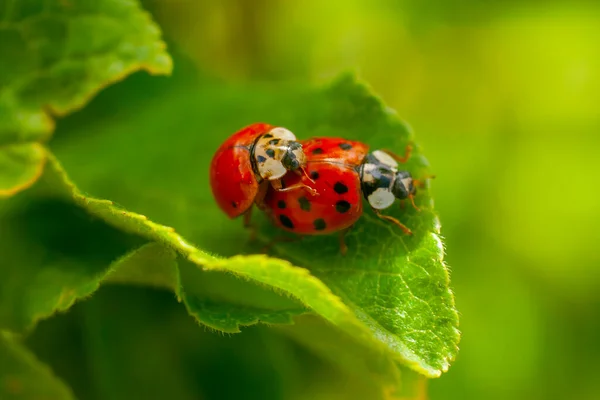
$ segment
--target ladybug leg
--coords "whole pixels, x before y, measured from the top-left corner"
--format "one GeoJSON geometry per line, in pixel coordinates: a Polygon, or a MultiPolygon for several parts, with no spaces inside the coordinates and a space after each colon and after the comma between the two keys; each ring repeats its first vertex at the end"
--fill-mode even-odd
{"type": "Polygon", "coordinates": [[[257,237],[258,233],[258,229],[255,224],[252,223],[251,219],[253,207],[255,204],[260,210],[265,210],[264,202],[263,202],[269,187],[268,183],[263,181],[259,186],[258,191],[255,197],[254,204],[249,207],[247,211],[243,213],[243,226],[250,231],[250,241],[255,241],[257,237]]]}
{"type": "MultiPolygon", "coordinates": [[[[435,178],[435,175],[427,175],[420,179],[414,179],[413,181],[413,185],[418,187],[420,188],[424,188],[425,186],[425,180],[427,179],[431,179],[435,178]]],[[[414,199],[414,194],[411,194],[408,196],[414,209],[417,211],[421,211],[419,207],[416,206],[414,199]]],[[[404,208],[404,204],[402,200],[401,205],[401,207],[404,208]]]]}
{"type": "Polygon", "coordinates": [[[314,189],[308,186],[301,183],[298,183],[288,187],[283,187],[282,181],[280,180],[275,180],[270,182],[273,188],[277,191],[281,192],[285,192],[294,190],[302,188],[308,191],[311,195],[316,196],[320,194],[314,189]]]}
{"type": "Polygon", "coordinates": [[[261,210],[265,211],[264,199],[267,193],[269,186],[268,181],[264,181],[259,184],[259,185],[257,193],[254,200],[254,204],[261,210]]]}
{"type": "Polygon", "coordinates": [[[352,228],[352,226],[348,227],[349,228],[344,229],[339,232],[339,237],[340,253],[345,256],[347,252],[348,248],[345,242],[345,236],[352,228]]]}
{"type": "Polygon", "coordinates": [[[252,228],[253,226],[251,222],[251,218],[252,212],[253,207],[251,206],[243,215],[243,224],[245,228],[252,228]]]}
{"type": "Polygon", "coordinates": [[[416,205],[414,199],[415,196],[412,194],[408,196],[410,197],[409,198],[413,207],[416,211],[420,212],[422,210],[417,206],[416,205]]]}
{"type": "Polygon", "coordinates": [[[405,163],[409,160],[412,153],[413,147],[411,144],[408,144],[405,149],[405,153],[404,156],[400,156],[396,154],[389,150],[385,149],[381,150],[390,156],[395,160],[400,163],[405,163]]]}
{"type": "Polygon", "coordinates": [[[400,228],[404,233],[408,235],[412,235],[412,231],[398,220],[396,218],[389,216],[381,214],[380,210],[379,210],[372,208],[373,212],[381,219],[388,221],[394,224],[400,228]]]}
{"type": "Polygon", "coordinates": [[[425,180],[428,179],[433,179],[437,177],[434,175],[427,175],[419,179],[413,179],[413,185],[417,186],[420,188],[425,188],[425,180]]]}
{"type": "Polygon", "coordinates": [[[257,229],[255,225],[251,222],[251,218],[252,212],[253,207],[251,206],[243,215],[243,226],[250,231],[250,236],[249,240],[251,241],[255,241],[257,236],[257,229]]]}

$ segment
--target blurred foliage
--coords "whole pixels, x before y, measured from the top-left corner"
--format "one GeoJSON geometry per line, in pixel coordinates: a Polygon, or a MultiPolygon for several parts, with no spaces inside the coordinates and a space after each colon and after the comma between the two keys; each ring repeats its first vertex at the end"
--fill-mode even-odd
{"type": "MultiPolygon", "coordinates": [[[[130,210],[155,215],[191,237],[198,228],[196,210],[208,204],[203,183],[208,149],[187,148],[187,157],[172,158],[167,151],[148,153],[159,132],[168,133],[172,145],[188,145],[178,134],[184,127],[202,138],[212,135],[219,123],[234,129],[245,114],[276,115],[270,109],[294,97],[298,87],[326,84],[342,70],[353,69],[413,127],[437,177],[431,187],[441,219],[461,321],[461,351],[448,373],[427,383],[431,399],[597,399],[600,395],[597,333],[600,329],[600,257],[595,249],[596,223],[600,218],[600,191],[592,183],[599,169],[600,121],[600,5],[588,1],[422,2],[412,0],[338,1],[227,0],[218,2],[146,0],[142,2],[159,24],[173,54],[180,54],[171,78],[132,75],[124,82],[101,92],[84,110],[59,120],[50,146],[82,189],[119,201],[130,210]],[[160,190],[140,192],[140,183],[160,182],[168,193],[184,181],[190,194],[163,205],[160,190]],[[192,125],[200,106],[210,104],[214,109],[203,126],[192,125]],[[195,93],[194,74],[211,87],[202,94],[195,93]],[[291,93],[267,102],[251,93],[291,93]],[[140,114],[153,116],[143,128],[135,119],[140,114]],[[128,153],[148,157],[139,165],[128,153]],[[110,155],[105,164],[91,161],[110,155]],[[201,178],[189,171],[191,161],[201,178]]],[[[3,226],[1,249],[20,248],[25,272],[33,271],[36,261],[48,266],[47,275],[37,276],[23,296],[0,289],[4,311],[19,309],[25,313],[0,315],[3,320],[20,327],[70,306],[75,299],[98,290],[92,298],[75,305],[68,312],[43,321],[26,338],[25,344],[82,398],[250,398],[321,399],[378,398],[382,383],[364,376],[386,376],[390,367],[369,348],[356,346],[355,339],[312,315],[297,317],[295,326],[253,326],[227,338],[196,325],[169,291],[147,289],[156,285],[177,292],[178,275],[156,263],[165,249],[143,244],[139,236],[120,232],[61,201],[40,203],[29,198],[53,192],[45,179],[19,197],[21,214],[3,226]],[[117,286],[80,286],[82,277],[145,285],[139,289],[117,286]],[[41,290],[47,280],[63,280],[66,286],[83,288],[79,293],[41,290]],[[54,307],[42,310],[34,300],[46,298],[54,307]],[[45,224],[66,228],[47,232],[45,224]],[[109,264],[128,251],[131,257],[109,264]]],[[[68,399],[69,392],[15,337],[4,336],[0,345],[0,372],[10,358],[25,371],[21,378],[0,381],[0,392],[29,396],[17,383],[33,380],[68,399]]],[[[247,295],[264,307],[271,292],[213,272],[200,272],[187,262],[179,262],[180,274],[194,281],[194,288],[223,304],[241,302],[247,295]]],[[[39,176],[39,152],[4,146],[0,155],[0,181],[11,187],[39,176]],[[17,164],[29,166],[5,178],[1,174],[17,164]]],[[[238,223],[215,221],[213,243],[206,234],[207,250],[235,255],[233,247],[225,251],[218,238],[226,231],[236,244],[246,238],[238,223]]],[[[78,203],[110,221],[121,209],[79,194],[78,203]]],[[[129,219],[147,240],[147,221],[132,212],[129,219]]],[[[10,87],[0,85],[0,124],[9,121],[1,107],[10,87]]],[[[8,201],[0,204],[0,216],[14,210],[8,201]]],[[[287,122],[297,119],[292,110],[278,117],[287,122]]],[[[0,12],[16,1],[0,0],[0,12]]],[[[11,67],[0,57],[0,73],[11,67]]]]}
{"type": "Polygon", "coordinates": [[[134,2],[56,2],[3,0],[0,5],[0,123],[0,196],[7,196],[29,187],[41,175],[46,158],[45,151],[37,142],[46,141],[55,127],[50,114],[63,115],[81,107],[101,88],[142,68],[157,75],[171,72],[172,60],[165,52],[165,45],[160,39],[160,32],[141,8],[134,2]]]}

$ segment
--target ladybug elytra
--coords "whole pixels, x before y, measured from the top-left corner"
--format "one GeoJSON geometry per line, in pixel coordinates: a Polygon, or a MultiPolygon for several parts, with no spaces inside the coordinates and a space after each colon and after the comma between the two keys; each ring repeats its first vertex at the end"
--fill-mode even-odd
{"type": "Polygon", "coordinates": [[[356,222],[362,213],[362,204],[360,178],[355,169],[367,153],[368,148],[365,144],[336,138],[316,138],[301,142],[307,158],[307,164],[306,169],[313,182],[308,181],[306,177],[290,174],[285,175],[282,181],[285,185],[296,185],[300,182],[310,186],[319,195],[297,192],[283,193],[269,190],[264,202],[265,210],[276,225],[284,229],[298,234],[311,235],[328,234],[349,228],[356,222]]]}

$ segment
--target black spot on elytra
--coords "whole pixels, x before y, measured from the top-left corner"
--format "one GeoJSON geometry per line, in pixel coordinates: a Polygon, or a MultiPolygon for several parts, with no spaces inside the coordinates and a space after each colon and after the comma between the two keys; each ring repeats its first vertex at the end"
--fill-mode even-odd
{"type": "Polygon", "coordinates": [[[272,138],[273,136],[272,134],[268,133],[263,136],[265,138],[272,138]]]}
{"type": "Polygon", "coordinates": [[[267,160],[266,159],[264,156],[260,155],[259,156],[258,154],[257,159],[259,163],[263,163],[267,160]]]}
{"type": "Polygon", "coordinates": [[[264,152],[271,158],[274,158],[275,154],[275,151],[272,149],[268,149],[264,152]]]}
{"type": "Polygon", "coordinates": [[[348,187],[344,184],[343,183],[338,181],[338,182],[335,183],[334,187],[334,191],[338,194],[343,194],[347,192],[348,192],[348,187]]]}
{"type": "Polygon", "coordinates": [[[312,154],[317,154],[315,155],[321,154],[323,153],[323,149],[321,148],[317,148],[313,150],[312,149],[312,154]]]}
{"type": "Polygon", "coordinates": [[[343,150],[349,151],[348,150],[352,149],[352,145],[348,143],[340,143],[338,146],[343,150]]]}
{"type": "Polygon", "coordinates": [[[315,220],[314,219],[313,223],[315,230],[324,230],[326,227],[326,223],[324,219],[320,218],[315,220]]]}
{"type": "Polygon", "coordinates": [[[284,215],[280,215],[279,217],[281,224],[285,227],[289,229],[294,229],[294,226],[292,222],[288,217],[284,215]]]}
{"type": "Polygon", "coordinates": [[[273,139],[268,142],[271,145],[277,145],[280,141],[280,139],[273,139]]]}
{"type": "Polygon", "coordinates": [[[310,174],[311,179],[316,180],[319,178],[319,173],[316,171],[311,171],[310,174]]]}
{"type": "Polygon", "coordinates": [[[231,204],[233,208],[237,208],[237,203],[233,201],[232,200],[231,204]]]}
{"type": "Polygon", "coordinates": [[[278,208],[280,209],[284,209],[286,208],[286,204],[285,201],[281,200],[279,200],[277,204],[278,208]]]}
{"type": "Polygon", "coordinates": [[[341,201],[336,202],[335,208],[336,206],[336,211],[340,213],[344,213],[348,212],[351,207],[351,205],[348,201],[344,200],[339,200],[341,201]]]}
{"type": "Polygon", "coordinates": [[[304,211],[310,211],[311,207],[310,201],[307,198],[303,196],[298,199],[298,201],[300,208],[304,211]]]}

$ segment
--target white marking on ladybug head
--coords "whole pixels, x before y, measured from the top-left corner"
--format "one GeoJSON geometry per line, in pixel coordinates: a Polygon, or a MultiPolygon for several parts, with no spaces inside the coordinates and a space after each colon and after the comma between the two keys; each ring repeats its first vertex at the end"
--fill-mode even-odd
{"type": "Polygon", "coordinates": [[[277,127],[262,135],[257,141],[253,150],[258,173],[263,179],[274,180],[282,178],[289,170],[294,171],[306,165],[306,159],[302,147],[292,132],[282,127],[277,127]]]}
{"type": "Polygon", "coordinates": [[[390,155],[383,151],[379,150],[376,150],[372,152],[372,154],[377,160],[393,169],[397,169],[398,165],[397,161],[392,157],[390,155]]]}
{"type": "Polygon", "coordinates": [[[297,141],[296,137],[292,132],[285,128],[281,127],[275,127],[268,132],[272,135],[273,135],[273,138],[284,140],[293,141],[297,141]]]}
{"type": "Polygon", "coordinates": [[[402,179],[401,180],[402,184],[403,184],[407,191],[409,191],[411,185],[413,181],[412,177],[407,177],[402,179]]]}
{"type": "Polygon", "coordinates": [[[283,165],[280,160],[273,158],[266,157],[265,161],[257,164],[260,176],[264,179],[273,180],[278,179],[282,177],[287,173],[287,169],[283,165]]]}
{"type": "Polygon", "coordinates": [[[393,193],[387,188],[380,187],[375,190],[372,194],[368,196],[368,201],[371,206],[375,209],[380,210],[385,209],[389,207],[393,204],[396,199],[393,193]]]}
{"type": "Polygon", "coordinates": [[[374,173],[377,168],[376,164],[367,163],[363,165],[362,170],[362,181],[368,183],[375,182],[376,177],[375,179],[374,173]]]}

